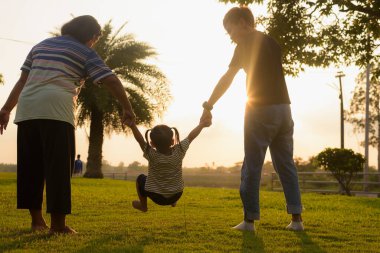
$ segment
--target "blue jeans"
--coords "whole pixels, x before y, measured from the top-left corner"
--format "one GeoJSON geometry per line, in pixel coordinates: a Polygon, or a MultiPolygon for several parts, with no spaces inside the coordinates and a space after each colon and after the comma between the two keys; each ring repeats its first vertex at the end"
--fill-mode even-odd
{"type": "Polygon", "coordinates": [[[263,106],[251,106],[247,104],[245,113],[244,134],[244,147],[245,155],[242,167],[241,176],[240,195],[243,203],[245,220],[260,220],[259,196],[259,192],[261,173],[267,149],[269,147],[275,171],[279,174],[280,181],[283,187],[287,205],[287,212],[290,214],[300,214],[302,211],[302,207],[298,179],[297,170],[293,160],[293,132],[294,124],[292,119],[290,105],[286,104],[282,104],[263,106]]]}

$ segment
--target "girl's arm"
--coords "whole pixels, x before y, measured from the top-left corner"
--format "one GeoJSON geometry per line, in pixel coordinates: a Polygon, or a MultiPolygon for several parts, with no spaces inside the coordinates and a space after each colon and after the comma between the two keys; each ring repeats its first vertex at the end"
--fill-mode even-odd
{"type": "Polygon", "coordinates": [[[188,138],[190,143],[198,136],[204,127],[209,127],[211,124],[211,120],[201,120],[198,126],[195,127],[189,134],[187,138],[188,138]]]}
{"type": "Polygon", "coordinates": [[[143,136],[137,127],[135,123],[133,123],[128,127],[130,127],[134,136],[134,137],[139,144],[142,150],[144,150],[146,144],[145,140],[143,136]]]}

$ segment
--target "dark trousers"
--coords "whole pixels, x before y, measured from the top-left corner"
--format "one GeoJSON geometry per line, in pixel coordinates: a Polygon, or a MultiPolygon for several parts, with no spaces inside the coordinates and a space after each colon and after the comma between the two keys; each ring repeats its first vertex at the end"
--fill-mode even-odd
{"type": "Polygon", "coordinates": [[[29,120],[18,123],[17,142],[17,208],[22,209],[33,209],[42,210],[44,184],[46,183],[46,197],[47,213],[71,214],[71,178],[75,157],[75,140],[74,127],[70,124],[62,121],[38,119],[36,120],[29,120]]]}

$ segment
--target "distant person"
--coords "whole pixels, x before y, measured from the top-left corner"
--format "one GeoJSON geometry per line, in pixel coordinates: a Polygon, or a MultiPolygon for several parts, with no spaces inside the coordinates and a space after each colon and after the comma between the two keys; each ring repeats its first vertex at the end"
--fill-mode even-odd
{"type": "Polygon", "coordinates": [[[83,168],[83,164],[81,160],[80,159],[80,153],[79,155],[78,153],[77,158],[74,163],[74,174],[78,174],[81,175],[82,173],[83,168]]]}
{"type": "Polygon", "coordinates": [[[235,76],[240,69],[244,69],[247,76],[246,83],[247,101],[245,111],[244,136],[244,149],[245,155],[242,167],[240,193],[244,210],[244,220],[233,229],[251,231],[255,230],[254,220],[260,220],[259,197],[259,191],[262,168],[266,152],[269,147],[274,167],[279,176],[284,190],[287,206],[287,212],[292,215],[292,220],[286,228],[290,230],[304,230],[301,216],[302,208],[297,171],[293,159],[293,129],[294,125],[291,114],[290,102],[283,72],[281,58],[281,48],[274,39],[255,29],[253,13],[246,7],[233,7],[224,17],[223,24],[232,41],[237,44],[227,72],[222,76],[213,91],[208,101],[203,104],[204,110],[201,120],[212,118],[211,111],[214,105],[230,86],[235,76]]]}
{"type": "Polygon", "coordinates": [[[133,121],[135,116],[120,80],[114,74],[92,48],[97,41],[101,34],[101,28],[96,19],[91,16],[86,15],[76,17],[61,27],[61,36],[49,38],[39,43],[32,48],[21,68],[21,75],[0,112],[0,135],[6,129],[12,109],[18,104],[14,122],[18,125],[17,146],[17,209],[29,209],[32,221],[31,225],[32,231],[49,229],[42,215],[42,208],[44,184],[46,181],[46,199],[47,213],[51,214],[50,233],[77,233],[73,229],[66,225],[66,215],[71,213],[71,176],[73,163],[75,156],[74,113],[76,109],[76,99],[85,78],[90,78],[94,84],[103,84],[117,98],[123,109],[122,121],[133,121]]]}
{"type": "Polygon", "coordinates": [[[136,188],[139,199],[132,202],[134,208],[144,212],[148,211],[147,200],[148,196],[154,202],[159,205],[170,205],[174,207],[182,195],[184,187],[182,171],[182,161],[190,144],[200,133],[204,127],[210,126],[211,122],[207,120],[202,120],[190,133],[187,138],[181,141],[177,129],[173,127],[169,127],[165,125],[157,125],[152,129],[146,131],[144,138],[138,129],[135,123],[129,124],[134,136],[144,153],[144,157],[148,160],[148,175],[140,174],[136,180],[136,188]],[[150,136],[150,142],[148,138],[150,136]]]}

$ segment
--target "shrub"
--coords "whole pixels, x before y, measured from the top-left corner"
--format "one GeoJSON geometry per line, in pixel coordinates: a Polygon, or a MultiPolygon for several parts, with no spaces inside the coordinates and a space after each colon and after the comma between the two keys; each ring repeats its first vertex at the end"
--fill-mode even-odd
{"type": "Polygon", "coordinates": [[[329,170],[337,180],[342,188],[346,193],[347,195],[351,196],[351,188],[350,184],[353,177],[357,172],[362,171],[365,161],[364,157],[359,153],[354,153],[354,151],[350,149],[331,148],[327,148],[316,156],[316,160],[319,166],[322,166],[325,170],[329,170]]]}

